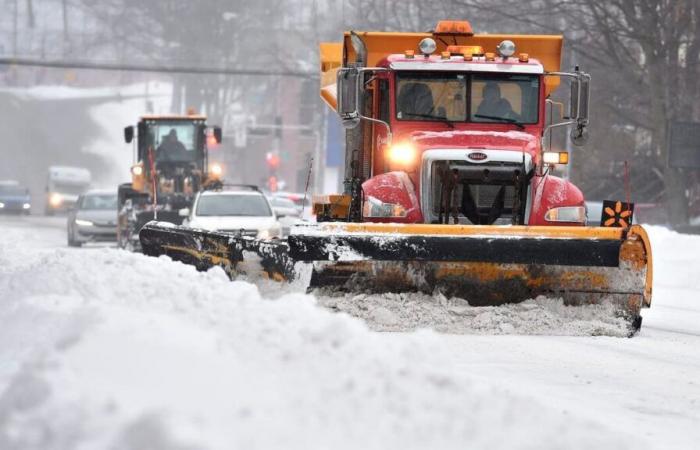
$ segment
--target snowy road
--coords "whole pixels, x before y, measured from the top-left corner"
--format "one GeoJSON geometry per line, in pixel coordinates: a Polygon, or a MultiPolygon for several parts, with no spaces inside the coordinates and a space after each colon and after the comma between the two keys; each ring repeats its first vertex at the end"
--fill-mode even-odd
{"type": "Polygon", "coordinates": [[[676,449],[697,448],[700,433],[700,237],[678,235],[659,228],[651,229],[655,271],[653,308],[645,311],[642,332],[632,339],[609,337],[438,334],[434,332],[376,333],[359,320],[319,308],[312,296],[291,292],[266,301],[252,284],[228,281],[220,270],[197,274],[191,267],[102,247],[70,249],[65,246],[64,218],[13,218],[0,216],[0,449],[97,449],[358,448],[651,448],[676,449]]]}

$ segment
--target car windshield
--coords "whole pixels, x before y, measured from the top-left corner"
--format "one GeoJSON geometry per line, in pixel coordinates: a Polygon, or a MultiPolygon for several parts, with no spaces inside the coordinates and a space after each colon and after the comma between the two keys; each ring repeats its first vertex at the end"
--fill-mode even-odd
{"type": "Polygon", "coordinates": [[[85,195],[82,200],[80,206],[81,210],[117,210],[117,196],[110,194],[91,194],[89,195],[85,195]]]}
{"type": "Polygon", "coordinates": [[[29,194],[28,189],[22,187],[16,186],[0,186],[0,195],[15,196],[24,196],[29,194]]]}
{"type": "Polygon", "coordinates": [[[271,216],[272,212],[264,196],[260,195],[244,195],[225,194],[221,195],[202,195],[197,202],[196,215],[201,216],[271,216]]]}
{"type": "Polygon", "coordinates": [[[188,162],[195,161],[197,156],[196,147],[196,133],[198,126],[192,122],[188,121],[157,121],[149,125],[150,142],[153,142],[153,146],[156,150],[156,161],[161,162],[188,162]]]}
{"type": "Polygon", "coordinates": [[[285,208],[296,208],[296,207],[295,203],[291,200],[284,198],[278,197],[274,197],[270,199],[271,202],[274,207],[285,208]]]}
{"type": "Polygon", "coordinates": [[[532,124],[538,122],[538,105],[540,82],[538,75],[508,74],[476,74],[441,72],[397,72],[396,118],[400,120],[463,122],[469,120],[470,122],[532,124]]]}

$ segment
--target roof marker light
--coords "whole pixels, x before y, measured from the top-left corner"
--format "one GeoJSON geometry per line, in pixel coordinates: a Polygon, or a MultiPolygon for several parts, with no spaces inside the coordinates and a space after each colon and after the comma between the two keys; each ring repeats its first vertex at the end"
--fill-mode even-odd
{"type": "Polygon", "coordinates": [[[519,56],[519,62],[528,62],[529,60],[529,54],[527,53],[520,53],[519,56]]]}

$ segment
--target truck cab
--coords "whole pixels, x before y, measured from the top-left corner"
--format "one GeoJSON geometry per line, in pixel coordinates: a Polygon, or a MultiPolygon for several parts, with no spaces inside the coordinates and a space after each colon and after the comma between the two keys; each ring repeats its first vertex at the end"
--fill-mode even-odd
{"type": "Polygon", "coordinates": [[[91,184],[91,174],[89,170],[81,167],[55,166],[51,166],[48,170],[46,185],[46,195],[45,214],[50,215],[61,212],[66,212],[72,208],[81,194],[88,190],[91,184]]]}
{"type": "Polygon", "coordinates": [[[554,165],[568,162],[568,153],[547,151],[543,138],[555,126],[572,125],[574,142],[585,140],[587,123],[588,75],[578,72],[568,74],[559,72],[561,36],[474,35],[467,22],[441,22],[432,34],[404,33],[348,33],[344,43],[344,62],[337,70],[335,106],[347,131],[346,147],[350,149],[346,164],[346,193],[352,196],[353,186],[359,186],[362,222],[451,223],[482,225],[534,224],[584,225],[586,216],[583,195],[572,183],[549,174],[554,165]],[[545,109],[562,76],[571,79],[571,107],[563,121],[555,124],[546,121],[545,109]],[[542,53],[543,61],[530,54],[542,53]],[[367,68],[368,59],[375,63],[367,68]],[[404,51],[395,52],[403,44],[404,51]]]}

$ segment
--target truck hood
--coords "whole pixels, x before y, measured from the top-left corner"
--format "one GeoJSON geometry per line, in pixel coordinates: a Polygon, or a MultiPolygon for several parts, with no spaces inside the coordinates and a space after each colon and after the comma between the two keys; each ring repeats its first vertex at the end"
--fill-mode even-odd
{"type": "Polygon", "coordinates": [[[540,137],[532,134],[517,130],[507,131],[492,131],[460,130],[456,129],[441,131],[416,131],[410,134],[410,138],[420,149],[441,148],[449,149],[454,148],[477,148],[522,151],[529,153],[535,158],[539,145],[540,137]]]}

